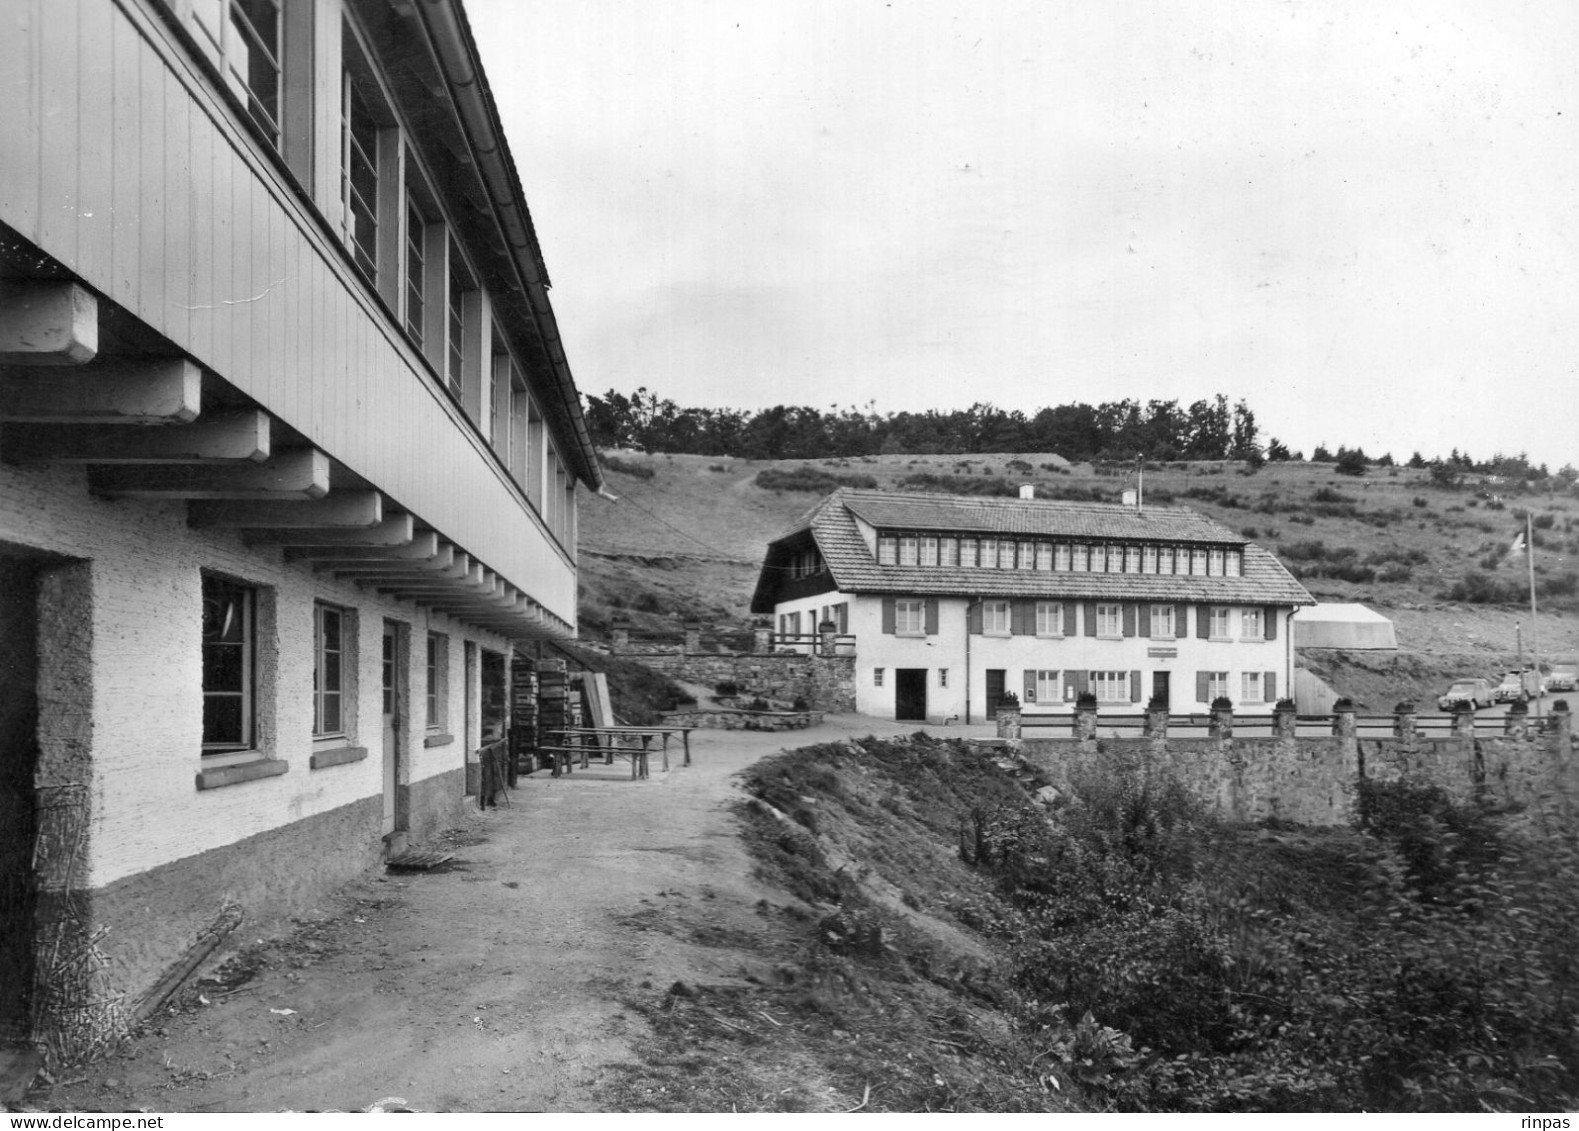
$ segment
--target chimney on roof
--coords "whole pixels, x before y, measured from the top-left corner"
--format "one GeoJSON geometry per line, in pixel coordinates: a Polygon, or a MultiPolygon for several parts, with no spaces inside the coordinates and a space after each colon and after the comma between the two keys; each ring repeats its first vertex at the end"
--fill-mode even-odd
{"type": "Polygon", "coordinates": [[[1122,505],[1133,508],[1137,507],[1138,503],[1138,495],[1136,490],[1132,488],[1122,491],[1122,505]]]}
{"type": "Polygon", "coordinates": [[[1036,499],[1036,489],[1034,483],[1024,483],[1019,488],[1019,498],[1023,500],[1036,499]]]}

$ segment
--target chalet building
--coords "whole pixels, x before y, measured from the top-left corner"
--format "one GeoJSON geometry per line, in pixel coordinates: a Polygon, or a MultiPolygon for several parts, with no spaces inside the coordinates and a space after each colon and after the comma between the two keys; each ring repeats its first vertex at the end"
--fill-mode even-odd
{"type": "Polygon", "coordinates": [[[548,296],[549,280],[473,37],[457,0],[16,0],[5,5],[0,40],[0,775],[0,1042],[42,1045],[57,1062],[87,1056],[121,1031],[165,975],[244,915],[251,925],[289,912],[398,847],[450,824],[466,792],[468,759],[501,728],[512,649],[576,633],[576,487],[602,487],[548,296]]]}
{"type": "Polygon", "coordinates": [[[1268,711],[1288,691],[1294,663],[1290,616],[1313,599],[1268,551],[1188,509],[913,494],[843,488],[828,497],[768,549],[752,604],[752,613],[772,615],[779,639],[798,649],[825,623],[854,638],[857,711],[888,719],[985,721],[1006,692],[1015,694],[1027,713],[1070,712],[1079,696],[1094,695],[1101,709],[1137,712],[1155,700],[1178,712],[1203,711],[1220,696],[1244,712],[1268,711]]]}

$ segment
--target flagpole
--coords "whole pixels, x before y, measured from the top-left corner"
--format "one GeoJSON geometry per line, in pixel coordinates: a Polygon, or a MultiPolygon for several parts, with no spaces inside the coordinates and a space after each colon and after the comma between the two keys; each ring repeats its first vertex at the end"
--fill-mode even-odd
{"type": "Polygon", "coordinates": [[[1541,681],[1537,642],[1537,628],[1536,595],[1533,562],[1533,529],[1530,509],[1526,508],[1526,554],[1532,627],[1531,636],[1531,658],[1532,668],[1536,676],[1537,688],[1535,699],[1535,717],[1540,718],[1540,691],[1541,681]]]}

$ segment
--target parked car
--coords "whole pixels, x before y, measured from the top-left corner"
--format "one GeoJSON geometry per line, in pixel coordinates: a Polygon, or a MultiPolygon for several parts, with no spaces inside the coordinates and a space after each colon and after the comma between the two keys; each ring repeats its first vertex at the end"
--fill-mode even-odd
{"type": "Polygon", "coordinates": [[[1545,681],[1546,691],[1574,691],[1579,685],[1579,665],[1572,663],[1553,663],[1545,681]]]}
{"type": "Polygon", "coordinates": [[[1454,681],[1450,686],[1438,699],[1439,708],[1443,710],[1452,710],[1460,703],[1468,702],[1475,709],[1492,705],[1495,700],[1495,691],[1489,680],[1481,678],[1468,678],[1454,681]]]}
{"type": "Polygon", "coordinates": [[[1541,680],[1538,672],[1532,670],[1508,671],[1501,682],[1495,689],[1496,702],[1510,702],[1539,697],[1543,692],[1541,680]]]}

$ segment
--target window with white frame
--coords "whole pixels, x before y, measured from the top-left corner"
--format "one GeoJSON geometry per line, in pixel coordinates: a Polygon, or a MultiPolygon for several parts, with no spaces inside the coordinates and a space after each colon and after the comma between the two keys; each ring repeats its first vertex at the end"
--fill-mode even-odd
{"type": "Polygon", "coordinates": [[[1071,568],[1071,547],[1065,543],[1057,543],[1054,547],[1054,558],[1053,569],[1057,572],[1068,572],[1071,568]]]}
{"type": "Polygon", "coordinates": [[[925,536],[919,539],[919,564],[924,567],[934,567],[939,564],[938,553],[938,538],[929,536],[925,536]]]}
{"type": "Polygon", "coordinates": [[[1220,549],[1209,549],[1208,554],[1208,576],[1224,576],[1224,551],[1220,549]]]}
{"type": "Polygon", "coordinates": [[[1198,548],[1191,551],[1191,566],[1190,573],[1194,576],[1205,576],[1207,572],[1207,551],[1203,548],[1198,548]]]}
{"type": "Polygon", "coordinates": [[[1173,547],[1164,546],[1158,548],[1158,574],[1163,575],[1172,575],[1175,571],[1175,551],[1173,547]]]}
{"type": "Polygon", "coordinates": [[[406,213],[404,281],[405,323],[407,334],[420,349],[424,343],[427,285],[427,269],[425,243],[428,221],[415,199],[408,195],[406,213]]]}
{"type": "Polygon", "coordinates": [[[918,564],[918,539],[914,536],[901,536],[898,541],[898,555],[897,564],[904,566],[914,566],[918,564]]]}
{"type": "Polygon", "coordinates": [[[1089,548],[1089,571],[1095,573],[1107,573],[1107,547],[1103,545],[1096,545],[1089,548]]]}
{"type": "Polygon", "coordinates": [[[945,567],[952,568],[960,565],[960,546],[959,539],[951,537],[939,538],[939,565],[945,567]]]}
{"type": "Polygon", "coordinates": [[[1150,637],[1155,638],[1172,638],[1176,636],[1175,617],[1175,607],[1170,604],[1153,604],[1150,608],[1150,637]]]}
{"type": "Polygon", "coordinates": [[[342,181],[343,235],[355,265],[367,281],[377,286],[381,174],[379,132],[389,114],[371,69],[362,54],[348,24],[343,32],[342,138],[342,181]]]}
{"type": "Polygon", "coordinates": [[[1241,630],[1240,634],[1242,639],[1251,640],[1259,640],[1264,639],[1263,609],[1259,608],[1243,608],[1241,612],[1240,620],[1241,630]]]}
{"type": "Polygon", "coordinates": [[[1035,545],[1035,561],[1034,568],[1039,571],[1048,572],[1053,570],[1053,548],[1051,543],[1038,541],[1035,545]]]}
{"type": "Polygon", "coordinates": [[[315,738],[344,737],[346,728],[346,685],[349,662],[348,612],[344,608],[320,602],[314,606],[314,718],[313,733],[315,738]]]}
{"type": "Polygon", "coordinates": [[[1096,608],[1097,636],[1102,637],[1117,637],[1122,636],[1122,605],[1115,603],[1099,603],[1096,608]]]}
{"type": "Polygon", "coordinates": [[[1225,671],[1217,672],[1206,672],[1206,682],[1207,702],[1210,703],[1219,698],[1227,698],[1229,694],[1229,673],[1225,671]]]}
{"type": "Polygon", "coordinates": [[[1070,547],[1071,561],[1070,569],[1074,572],[1086,572],[1088,569],[1090,548],[1082,544],[1075,544],[1070,547]]]}
{"type": "Polygon", "coordinates": [[[281,149],[284,83],[284,21],[280,0],[193,0],[192,12],[204,36],[204,44],[219,62],[226,84],[246,106],[248,115],[275,150],[281,149]]]}
{"type": "Polygon", "coordinates": [[[873,670],[873,686],[880,687],[884,686],[885,668],[876,666],[873,670]]]}
{"type": "Polygon", "coordinates": [[[998,541],[994,539],[980,539],[979,544],[979,567],[985,569],[995,569],[998,565],[998,541]]]}
{"type": "Polygon", "coordinates": [[[445,372],[446,384],[452,396],[461,401],[464,395],[465,373],[468,357],[468,324],[469,295],[475,289],[462,259],[458,244],[452,239],[447,242],[446,335],[446,357],[445,372]]]}
{"type": "Polygon", "coordinates": [[[960,555],[959,566],[966,568],[976,568],[979,561],[979,544],[976,539],[964,538],[960,540],[960,555]]]}
{"type": "Polygon", "coordinates": [[[202,676],[203,710],[202,747],[205,755],[250,749],[255,745],[256,678],[255,673],[256,588],[206,573],[202,579],[202,676]]]}
{"type": "Polygon", "coordinates": [[[1141,547],[1131,546],[1125,548],[1125,562],[1124,573],[1135,574],[1142,572],[1141,565],[1141,547]]]}
{"type": "Polygon", "coordinates": [[[1241,703],[1259,703],[1265,701],[1264,694],[1263,672],[1242,672],[1242,688],[1241,703]]]}
{"type": "Polygon", "coordinates": [[[1243,556],[1241,551],[1229,551],[1226,557],[1226,576],[1237,577],[1242,575],[1243,556]]]}
{"type": "Polygon", "coordinates": [[[1089,676],[1089,685],[1091,693],[1095,695],[1098,702],[1117,703],[1130,701],[1130,674],[1125,671],[1090,671],[1089,676]]]}
{"type": "Polygon", "coordinates": [[[1142,546],[1141,557],[1141,573],[1146,574],[1158,574],[1158,547],[1151,545],[1142,546]]]}
{"type": "Polygon", "coordinates": [[[442,732],[447,724],[448,697],[449,637],[444,634],[429,632],[427,637],[426,660],[426,729],[432,733],[442,732]]]}
{"type": "Polygon", "coordinates": [[[1055,703],[1061,700],[1061,694],[1059,684],[1059,672],[1055,670],[1037,670],[1035,676],[1035,702],[1040,703],[1055,703]]]}
{"type": "Polygon", "coordinates": [[[1213,606],[1209,612],[1209,636],[1214,639],[1228,639],[1231,634],[1231,624],[1230,611],[1229,607],[1213,606]]]}
{"type": "Polygon", "coordinates": [[[949,683],[949,669],[941,667],[938,671],[938,686],[941,688],[947,688],[949,683]]]}
{"type": "Polygon", "coordinates": [[[1003,600],[989,600],[983,602],[983,633],[989,635],[1009,635],[1011,630],[1010,609],[1010,602],[1003,600]]]}
{"type": "Polygon", "coordinates": [[[1041,636],[1063,636],[1063,606],[1060,602],[1038,601],[1036,605],[1036,635],[1041,636]]]}
{"type": "Polygon", "coordinates": [[[891,536],[879,536],[877,543],[877,559],[879,565],[893,565],[898,563],[898,539],[891,536]]]}
{"type": "Polygon", "coordinates": [[[836,627],[836,631],[840,634],[848,633],[848,602],[842,602],[833,606],[833,617],[836,627]]]}
{"type": "Polygon", "coordinates": [[[925,631],[924,604],[923,600],[905,599],[895,600],[895,633],[902,635],[923,635],[925,631]]]}

